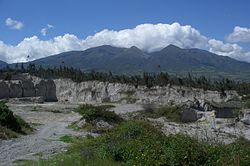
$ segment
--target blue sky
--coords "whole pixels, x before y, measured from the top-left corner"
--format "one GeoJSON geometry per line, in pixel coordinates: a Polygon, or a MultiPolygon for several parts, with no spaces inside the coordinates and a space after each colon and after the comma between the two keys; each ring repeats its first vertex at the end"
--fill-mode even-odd
{"type": "MultiPolygon", "coordinates": [[[[119,31],[125,29],[133,29],[138,25],[147,23],[155,25],[159,23],[172,25],[175,21],[182,26],[189,25],[198,31],[204,36],[210,39],[214,39],[221,41],[225,44],[229,41],[224,40],[230,34],[231,34],[236,26],[249,29],[250,27],[250,1],[246,0],[157,0],[0,0],[0,40],[5,48],[1,56],[1,44],[0,47],[0,59],[13,62],[13,58],[18,58],[18,54],[10,58],[8,56],[7,46],[12,46],[14,47],[26,38],[30,38],[36,36],[38,41],[47,41],[59,36],[63,36],[66,34],[72,34],[78,39],[83,40],[90,35],[92,36],[104,29],[119,31]],[[10,27],[16,24],[13,21],[19,22],[23,25],[16,28],[10,27]],[[46,35],[42,35],[41,31],[44,27],[46,31],[46,35]],[[8,26],[6,22],[9,17],[10,21],[8,26]],[[48,28],[47,24],[52,25],[48,28]]],[[[250,48],[248,40],[240,41],[237,40],[236,45],[242,48],[241,52],[245,56],[250,56],[247,52],[250,48]]],[[[20,57],[24,57],[24,53],[20,53],[20,57]]],[[[248,60],[247,58],[243,59],[241,54],[241,60],[248,60]]],[[[231,42],[236,40],[232,39],[229,43],[235,44],[231,42]]],[[[210,51],[214,49],[206,48],[210,51]]],[[[40,55],[43,57],[48,55],[40,55]]],[[[236,55],[232,55],[237,59],[236,55]]],[[[216,51],[211,51],[217,53],[216,51]]]]}

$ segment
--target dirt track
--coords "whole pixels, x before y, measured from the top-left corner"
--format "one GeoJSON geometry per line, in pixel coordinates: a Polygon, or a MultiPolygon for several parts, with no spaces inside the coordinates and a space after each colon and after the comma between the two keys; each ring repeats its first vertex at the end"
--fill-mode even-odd
{"type": "Polygon", "coordinates": [[[71,111],[78,105],[64,105],[56,103],[49,103],[47,104],[9,104],[10,109],[16,114],[20,116],[25,120],[30,123],[37,124],[33,126],[37,129],[33,134],[19,137],[21,138],[8,140],[0,141],[0,165],[6,166],[7,165],[12,165],[12,162],[18,160],[24,160],[37,159],[42,154],[43,158],[54,153],[65,150],[68,145],[66,143],[59,141],[59,137],[66,135],[85,135],[88,133],[79,133],[67,128],[69,124],[80,119],[80,115],[79,115],[71,111]]]}

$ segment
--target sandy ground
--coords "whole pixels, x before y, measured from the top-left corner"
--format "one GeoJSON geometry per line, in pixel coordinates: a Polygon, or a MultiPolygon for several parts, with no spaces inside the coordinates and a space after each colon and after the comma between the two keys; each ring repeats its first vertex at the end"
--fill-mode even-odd
{"type": "Polygon", "coordinates": [[[79,114],[72,112],[73,107],[74,109],[78,105],[67,105],[56,103],[46,103],[44,104],[9,104],[10,109],[16,114],[20,116],[29,123],[35,124],[36,131],[30,135],[22,136],[16,139],[6,140],[0,140],[0,166],[12,165],[12,162],[16,160],[31,160],[38,159],[40,154],[45,157],[54,153],[65,150],[69,146],[66,143],[59,141],[59,137],[66,135],[85,135],[89,133],[80,132],[80,133],[66,127],[71,123],[80,119],[81,118],[79,114]]]}

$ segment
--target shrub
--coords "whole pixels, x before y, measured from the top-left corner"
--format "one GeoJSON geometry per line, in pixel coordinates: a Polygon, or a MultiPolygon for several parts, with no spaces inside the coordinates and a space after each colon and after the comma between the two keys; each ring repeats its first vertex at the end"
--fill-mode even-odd
{"type": "Polygon", "coordinates": [[[33,131],[33,130],[22,118],[18,116],[13,114],[13,113],[4,102],[0,102],[0,126],[4,127],[18,133],[25,134],[29,133],[29,132],[33,131]]]}
{"type": "Polygon", "coordinates": [[[21,127],[17,120],[13,114],[13,113],[4,102],[0,102],[0,125],[8,128],[16,132],[21,132],[21,127]]]}
{"type": "Polygon", "coordinates": [[[153,118],[165,117],[169,120],[175,122],[181,122],[181,114],[183,110],[184,109],[180,106],[164,106],[159,108],[155,108],[151,105],[147,105],[145,106],[144,107],[144,111],[140,111],[138,116],[143,116],[153,118]]]}
{"type": "Polygon", "coordinates": [[[98,119],[103,119],[105,121],[112,123],[120,123],[122,120],[122,118],[118,116],[118,115],[111,111],[109,111],[107,110],[113,107],[112,105],[107,105],[95,106],[87,104],[83,104],[85,105],[81,105],[76,109],[76,113],[77,112],[81,114],[83,119],[86,119],[86,122],[91,123],[95,120],[98,119]]]}

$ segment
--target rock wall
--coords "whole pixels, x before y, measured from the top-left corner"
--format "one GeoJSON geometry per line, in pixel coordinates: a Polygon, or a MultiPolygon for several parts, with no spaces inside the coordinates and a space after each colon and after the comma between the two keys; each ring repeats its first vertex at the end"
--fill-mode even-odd
{"type": "Polygon", "coordinates": [[[226,91],[223,96],[220,92],[214,91],[206,91],[199,89],[175,86],[155,87],[148,89],[144,86],[140,86],[136,88],[132,85],[116,83],[112,83],[96,81],[88,81],[80,83],[76,83],[69,79],[64,79],[46,80],[35,77],[30,76],[25,79],[21,80],[0,81],[0,99],[9,98],[36,97],[43,97],[45,101],[68,101],[72,103],[77,103],[82,102],[86,103],[119,102],[132,103],[134,102],[144,104],[152,103],[153,104],[167,104],[169,103],[178,104],[191,101],[192,102],[197,100],[201,103],[208,101],[221,102],[240,97],[235,91],[226,91]]]}
{"type": "Polygon", "coordinates": [[[56,94],[59,101],[67,101],[75,103],[83,102],[89,103],[94,102],[102,103],[100,102],[110,102],[133,101],[139,103],[153,103],[158,104],[177,103],[177,104],[190,101],[198,100],[201,102],[208,101],[221,102],[240,97],[235,91],[226,91],[224,96],[220,92],[214,91],[205,91],[201,89],[174,86],[156,87],[151,88],[150,90],[143,86],[139,86],[138,89],[131,85],[116,83],[111,83],[95,81],[88,81],[80,83],[76,83],[69,79],[56,79],[54,80],[56,87],[56,94]]]}
{"type": "Polygon", "coordinates": [[[30,79],[27,79],[23,80],[18,80],[0,81],[0,99],[16,98],[35,97],[42,97],[44,101],[53,102],[53,101],[57,101],[56,92],[56,86],[53,80],[47,80],[35,79],[37,80],[30,79]]]}

